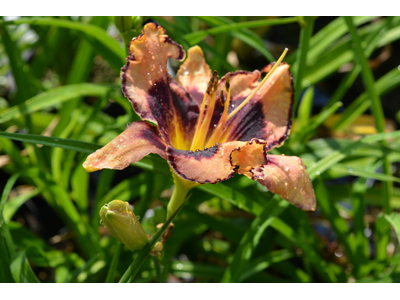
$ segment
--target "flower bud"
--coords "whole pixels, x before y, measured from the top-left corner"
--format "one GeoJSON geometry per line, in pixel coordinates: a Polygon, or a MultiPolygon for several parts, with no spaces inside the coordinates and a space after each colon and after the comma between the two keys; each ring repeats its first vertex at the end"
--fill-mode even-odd
{"type": "Polygon", "coordinates": [[[142,226],[129,206],[130,203],[119,200],[113,200],[101,208],[100,212],[100,216],[102,223],[116,239],[125,244],[131,251],[140,250],[149,242],[149,240],[142,226]]]}

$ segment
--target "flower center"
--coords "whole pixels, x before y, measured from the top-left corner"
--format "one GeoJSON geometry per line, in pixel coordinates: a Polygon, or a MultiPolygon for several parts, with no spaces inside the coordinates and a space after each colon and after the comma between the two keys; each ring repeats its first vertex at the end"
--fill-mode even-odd
{"type": "Polygon", "coordinates": [[[192,151],[212,146],[219,142],[226,132],[225,124],[230,119],[246,105],[254,96],[265,83],[279,65],[285,56],[288,50],[286,47],[281,56],[261,82],[245,100],[231,112],[228,115],[228,108],[230,104],[231,89],[230,88],[229,76],[226,77],[225,88],[228,97],[225,98],[223,91],[220,92],[220,99],[224,108],[221,117],[212,134],[206,142],[206,139],[215,107],[217,92],[219,85],[219,77],[216,70],[214,71],[209,83],[201,105],[200,112],[195,132],[190,149],[192,151]],[[205,105],[208,98],[208,103],[206,111],[205,109],[205,105]]]}

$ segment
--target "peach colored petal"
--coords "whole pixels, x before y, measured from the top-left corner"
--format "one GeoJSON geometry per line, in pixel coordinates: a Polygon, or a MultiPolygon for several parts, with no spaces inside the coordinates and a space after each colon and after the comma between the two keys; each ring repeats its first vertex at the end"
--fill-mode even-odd
{"type": "Polygon", "coordinates": [[[225,180],[233,176],[237,167],[231,163],[231,154],[235,149],[239,149],[247,144],[247,142],[230,142],[214,146],[207,149],[195,151],[188,151],[178,150],[172,147],[168,146],[166,151],[167,155],[167,159],[173,171],[183,179],[200,183],[214,183],[225,180]]]}
{"type": "Polygon", "coordinates": [[[130,163],[136,162],[145,156],[150,153],[155,153],[166,159],[165,151],[166,145],[165,143],[158,135],[155,127],[143,121],[134,122],[127,127],[124,132],[123,132],[102,148],[89,155],[83,165],[86,171],[91,172],[103,169],[116,169],[120,170],[128,167],[130,163]]]}
{"type": "Polygon", "coordinates": [[[252,140],[252,141],[239,149],[237,149],[232,152],[231,159],[232,164],[238,166],[237,173],[242,174],[253,180],[253,174],[251,170],[267,163],[267,157],[265,151],[265,145],[262,141],[256,140],[252,140]]]}
{"type": "Polygon", "coordinates": [[[176,82],[189,92],[196,103],[200,106],[207,88],[208,83],[212,75],[211,69],[206,62],[204,58],[202,50],[199,46],[194,46],[188,50],[188,56],[186,60],[180,67],[176,75],[176,82]]]}
{"type": "Polygon", "coordinates": [[[181,46],[172,41],[165,33],[164,28],[153,23],[149,23],[145,25],[142,35],[141,35],[131,41],[129,48],[130,54],[127,58],[127,63],[121,72],[122,84],[124,94],[131,102],[134,109],[143,120],[147,120],[155,123],[158,127],[161,135],[166,142],[177,147],[184,147],[181,143],[184,138],[179,134],[185,132],[187,119],[187,112],[190,106],[197,105],[189,96],[186,102],[175,95],[170,86],[171,80],[167,68],[167,62],[168,58],[173,58],[181,61],[185,56],[185,53],[181,46]]]}
{"type": "Polygon", "coordinates": [[[267,155],[268,163],[252,170],[254,176],[253,178],[258,180],[261,184],[265,186],[273,193],[278,194],[281,198],[286,200],[300,209],[313,211],[316,207],[316,201],[314,192],[311,181],[300,158],[295,156],[271,155],[267,155]]]}

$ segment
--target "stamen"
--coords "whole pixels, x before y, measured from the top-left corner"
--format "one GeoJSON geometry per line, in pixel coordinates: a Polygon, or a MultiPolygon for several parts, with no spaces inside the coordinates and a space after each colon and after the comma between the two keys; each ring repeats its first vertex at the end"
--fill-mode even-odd
{"type": "MultiPolygon", "coordinates": [[[[211,79],[208,85],[208,87],[206,92],[204,95],[201,107],[200,112],[197,123],[196,128],[196,129],[192,142],[190,149],[191,150],[193,151],[196,150],[196,142],[198,138],[199,130],[201,124],[203,119],[204,114],[205,106],[207,95],[210,95],[210,90],[209,90],[211,79]]],[[[211,100],[210,98],[209,102],[211,100]]]]}
{"type": "Polygon", "coordinates": [[[281,63],[285,56],[288,50],[286,47],[284,51],[278,60],[274,65],[270,71],[261,82],[245,100],[234,110],[228,115],[227,120],[227,121],[231,118],[247,104],[253,97],[258,91],[265,83],[279,65],[281,63]]]}
{"type": "Polygon", "coordinates": [[[224,95],[222,90],[221,89],[220,97],[221,105],[224,106],[225,100],[224,95]]]}
{"type": "Polygon", "coordinates": [[[190,149],[193,151],[203,147],[204,141],[207,135],[209,126],[214,110],[215,106],[216,92],[218,88],[218,83],[219,77],[217,71],[213,71],[213,75],[208,84],[207,90],[204,96],[199,117],[198,120],[195,133],[192,142],[190,149]],[[209,101],[207,108],[206,115],[204,116],[206,96],[209,95],[209,101]],[[203,121],[203,116],[205,117],[203,121]]]}
{"type": "MultiPolygon", "coordinates": [[[[224,108],[224,109],[220,119],[213,133],[206,144],[205,147],[210,147],[216,144],[220,139],[223,132],[223,130],[227,120],[227,113],[230,103],[230,92],[231,92],[230,88],[229,75],[227,75],[226,78],[225,86],[227,93],[227,98],[225,102],[224,104],[223,102],[224,108]]],[[[223,97],[223,93],[221,90],[221,94],[223,97]]]]}
{"type": "Polygon", "coordinates": [[[216,98],[216,91],[214,91],[212,95],[212,98],[206,112],[203,123],[201,124],[200,131],[199,129],[200,134],[198,138],[198,142],[197,145],[199,149],[204,148],[204,143],[206,138],[213,114],[215,106],[216,98]]]}
{"type": "Polygon", "coordinates": [[[218,73],[214,70],[213,75],[208,84],[206,92],[204,96],[195,132],[190,149],[192,151],[206,147],[210,147],[222,140],[226,139],[228,132],[225,132],[225,125],[230,118],[231,118],[250,101],[270,77],[283,60],[288,50],[286,47],[281,56],[261,82],[245,100],[228,115],[228,110],[230,103],[230,96],[231,92],[230,85],[229,76],[226,77],[225,88],[227,92],[227,96],[226,101],[222,90],[220,96],[220,101],[224,108],[223,112],[218,123],[211,136],[205,144],[205,142],[208,132],[211,120],[214,112],[217,92],[219,83],[219,78],[218,73]],[[204,117],[205,103],[208,94],[208,103],[207,110],[204,117]]]}

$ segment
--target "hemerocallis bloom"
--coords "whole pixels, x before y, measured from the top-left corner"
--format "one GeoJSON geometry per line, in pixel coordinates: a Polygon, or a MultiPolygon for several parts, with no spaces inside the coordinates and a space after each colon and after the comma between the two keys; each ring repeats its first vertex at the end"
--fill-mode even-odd
{"type": "Polygon", "coordinates": [[[158,154],[168,162],[174,176],[176,187],[186,186],[186,190],[199,184],[220,182],[231,178],[235,173],[242,174],[266,186],[268,190],[304,210],[315,210],[316,202],[313,188],[305,168],[300,158],[295,156],[273,155],[266,153],[273,148],[281,146],[290,133],[293,102],[293,83],[288,64],[277,62],[254,72],[238,71],[230,73],[219,79],[218,74],[207,65],[200,47],[196,46],[188,49],[188,58],[180,67],[174,80],[168,73],[167,66],[168,57],[182,61],[185,57],[185,51],[165,34],[165,29],[153,23],[147,23],[141,35],[131,41],[126,65],[121,69],[122,87],[123,91],[142,120],[131,124],[116,138],[88,157],[83,166],[89,172],[104,169],[123,169],[150,153],[158,154]],[[260,82],[261,73],[269,73],[266,77],[260,82]]]}

